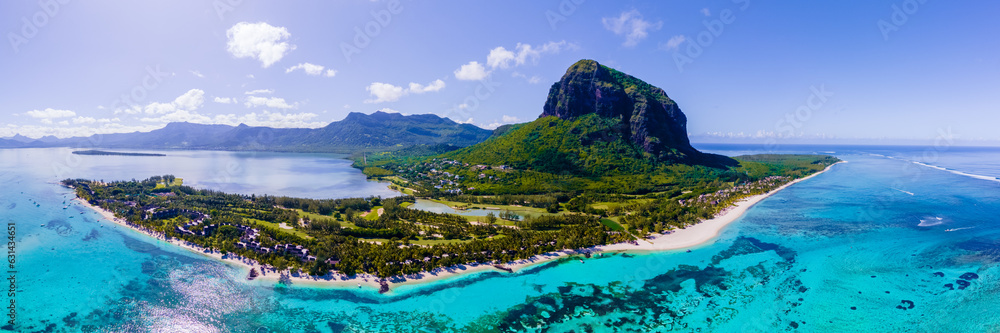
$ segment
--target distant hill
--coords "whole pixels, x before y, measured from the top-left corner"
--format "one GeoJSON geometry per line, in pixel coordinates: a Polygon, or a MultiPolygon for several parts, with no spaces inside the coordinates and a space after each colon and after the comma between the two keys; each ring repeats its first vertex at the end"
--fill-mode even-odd
{"type": "Polygon", "coordinates": [[[459,124],[449,119],[430,114],[418,115],[404,115],[379,111],[369,115],[355,112],[350,114],[343,120],[331,123],[325,127],[316,129],[253,127],[242,124],[238,126],[197,124],[184,122],[170,123],[163,128],[147,132],[108,134],[62,139],[35,140],[28,142],[0,139],[0,147],[87,147],[110,148],[178,149],[259,150],[268,151],[349,153],[368,150],[393,150],[411,146],[447,144],[462,147],[481,142],[491,135],[491,131],[467,124],[459,124]]]}
{"type": "Polygon", "coordinates": [[[739,163],[727,157],[699,152],[689,144],[686,128],[686,117],[674,101],[669,98],[664,91],[641,80],[590,60],[581,60],[571,66],[560,80],[552,85],[542,113],[538,119],[529,123],[498,128],[487,141],[446,154],[450,158],[470,163],[495,165],[506,164],[518,169],[529,169],[546,173],[585,175],[630,174],[648,172],[659,165],[674,164],[702,165],[719,168],[735,166],[739,163]]]}

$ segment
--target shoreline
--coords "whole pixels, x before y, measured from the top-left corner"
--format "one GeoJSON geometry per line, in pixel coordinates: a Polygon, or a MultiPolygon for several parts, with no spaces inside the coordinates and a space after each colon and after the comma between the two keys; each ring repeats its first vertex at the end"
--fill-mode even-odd
{"type": "MultiPolygon", "coordinates": [[[[511,270],[510,275],[531,267],[573,255],[581,255],[587,251],[594,255],[609,252],[637,252],[644,253],[674,250],[695,247],[716,238],[724,228],[741,217],[749,208],[766,198],[794,184],[814,177],[827,171],[835,165],[847,162],[842,161],[833,164],[809,176],[794,180],[766,193],[756,195],[742,199],[712,218],[670,233],[655,236],[651,239],[640,239],[637,245],[629,243],[616,243],[572,250],[564,250],[537,255],[531,258],[518,260],[500,265],[511,270]]],[[[176,239],[168,239],[163,235],[130,226],[111,212],[76,197],[74,200],[98,213],[107,220],[150,237],[172,244],[198,254],[240,267],[242,272],[248,272],[255,267],[261,273],[251,283],[258,281],[277,284],[283,280],[290,284],[316,288],[326,288],[365,287],[377,290],[380,288],[380,279],[372,275],[362,274],[352,277],[336,273],[315,277],[295,272],[285,271],[285,278],[273,268],[266,268],[252,259],[227,255],[176,239]]],[[[434,271],[394,277],[386,279],[390,286],[403,286],[422,285],[481,272],[491,271],[508,273],[489,264],[478,264],[474,263],[435,269],[434,271]]]]}

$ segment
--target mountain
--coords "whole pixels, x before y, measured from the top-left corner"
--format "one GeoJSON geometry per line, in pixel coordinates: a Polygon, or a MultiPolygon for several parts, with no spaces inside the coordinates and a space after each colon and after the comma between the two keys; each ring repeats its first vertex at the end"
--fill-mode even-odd
{"type": "Polygon", "coordinates": [[[470,163],[499,164],[545,172],[597,176],[601,175],[646,172],[660,165],[677,164],[700,165],[721,168],[738,165],[736,161],[727,157],[699,152],[691,146],[687,136],[685,115],[663,90],[634,77],[602,65],[592,60],[581,60],[571,66],[560,80],[552,85],[540,116],[533,122],[500,128],[485,142],[450,153],[448,157],[470,163]]]}
{"type": "MultiPolygon", "coordinates": [[[[416,145],[428,145],[449,144],[462,147],[481,142],[491,135],[491,131],[467,124],[459,124],[449,119],[430,114],[405,116],[400,114],[379,111],[369,115],[355,112],[350,114],[343,120],[331,123],[325,127],[317,129],[253,127],[242,124],[238,126],[197,124],[184,122],[170,123],[163,128],[147,132],[108,134],[62,139],[46,142],[38,140],[26,143],[20,143],[19,147],[73,147],[167,149],[263,150],[272,151],[349,153],[362,150],[390,150],[416,145]]],[[[0,142],[0,147],[11,143],[0,142]]]]}

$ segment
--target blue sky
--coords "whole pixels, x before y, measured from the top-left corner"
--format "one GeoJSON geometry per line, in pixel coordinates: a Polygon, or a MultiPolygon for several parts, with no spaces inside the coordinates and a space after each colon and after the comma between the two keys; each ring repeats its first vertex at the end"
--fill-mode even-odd
{"type": "Polygon", "coordinates": [[[0,138],[19,134],[68,136],[156,129],[172,121],[288,127],[317,127],[343,118],[350,112],[370,113],[379,109],[410,114],[432,113],[484,127],[536,119],[551,86],[575,60],[593,59],[664,88],[688,116],[688,130],[694,137],[755,139],[876,138],[929,139],[946,135],[967,140],[1000,141],[996,96],[1000,96],[1000,45],[993,36],[1000,30],[1000,2],[888,1],[765,2],[761,1],[606,1],[584,0],[503,2],[399,1],[93,1],[45,0],[0,2],[0,28],[7,42],[0,46],[0,138]]]}

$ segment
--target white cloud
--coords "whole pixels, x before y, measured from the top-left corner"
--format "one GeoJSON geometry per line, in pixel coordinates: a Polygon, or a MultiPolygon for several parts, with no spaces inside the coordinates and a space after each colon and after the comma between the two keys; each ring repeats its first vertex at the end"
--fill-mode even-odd
{"type": "Polygon", "coordinates": [[[664,44],[665,49],[669,51],[670,50],[675,49],[687,39],[684,35],[678,35],[669,39],[665,45],[664,44]]]}
{"type": "Polygon", "coordinates": [[[365,103],[370,103],[393,102],[406,95],[406,90],[401,87],[386,83],[377,82],[373,82],[370,86],[365,89],[376,99],[365,100],[365,103]]]}
{"type": "Polygon", "coordinates": [[[366,103],[371,103],[394,102],[409,94],[420,94],[428,92],[438,92],[446,86],[443,80],[438,79],[425,85],[412,82],[406,88],[386,83],[379,82],[375,82],[369,85],[366,89],[374,99],[370,99],[363,101],[366,103]]]}
{"type": "Polygon", "coordinates": [[[190,73],[191,73],[195,76],[199,78],[204,78],[204,75],[198,71],[196,70],[191,70],[190,73]]]}
{"type": "Polygon", "coordinates": [[[471,63],[463,65],[457,70],[454,71],[455,77],[460,80],[481,80],[490,74],[485,70],[485,67],[476,61],[469,62],[471,63]]]}
{"type": "Polygon", "coordinates": [[[702,14],[706,16],[710,16],[711,14],[709,8],[703,8],[701,11],[702,14]]]}
{"type": "MultiPolygon", "coordinates": [[[[151,102],[141,109],[147,114],[165,114],[172,113],[179,110],[196,110],[201,107],[204,102],[204,91],[197,89],[192,89],[176,98],[174,101],[166,103],[156,102],[151,102]]],[[[125,109],[125,113],[132,113],[125,109]]]]}
{"type": "Polygon", "coordinates": [[[518,117],[506,115],[503,115],[502,117],[502,121],[506,123],[511,123],[516,122],[521,120],[518,117]]]}
{"type": "Polygon", "coordinates": [[[122,108],[118,108],[114,110],[114,114],[137,114],[142,112],[142,107],[141,107],[137,105],[131,105],[133,106],[122,108]]]}
{"type": "Polygon", "coordinates": [[[172,103],[166,103],[152,102],[144,107],[145,113],[150,114],[164,114],[173,112],[177,110],[177,107],[172,103]]]}
{"type": "Polygon", "coordinates": [[[63,126],[67,126],[69,125],[69,121],[65,120],[64,121],[60,121],[58,124],[63,126]]]}
{"type": "Polygon", "coordinates": [[[214,102],[224,104],[231,104],[236,102],[236,98],[222,97],[214,97],[214,102]]]}
{"type": "Polygon", "coordinates": [[[622,12],[619,17],[602,18],[602,22],[605,28],[617,35],[626,37],[623,46],[630,47],[636,46],[639,42],[647,37],[649,31],[661,29],[662,22],[651,23],[644,20],[638,10],[633,10],[622,12]]]}
{"type": "Polygon", "coordinates": [[[269,94],[273,93],[273,90],[267,89],[258,89],[256,90],[246,91],[245,93],[246,95],[265,94],[269,94]]]}
{"type": "Polygon", "coordinates": [[[319,115],[307,112],[303,113],[284,113],[263,111],[262,113],[252,113],[240,116],[236,116],[231,114],[223,116],[215,116],[215,123],[222,123],[230,125],[237,125],[241,123],[251,126],[264,126],[278,128],[316,128],[328,125],[328,123],[311,121],[319,115]]]}
{"type": "Polygon", "coordinates": [[[514,52],[508,50],[501,46],[499,46],[491,50],[487,57],[487,64],[492,68],[500,67],[505,68],[509,67],[509,63],[516,58],[514,52]]]}
{"type": "Polygon", "coordinates": [[[253,74],[249,74],[245,76],[250,79],[254,79],[255,78],[253,74]]]}
{"type": "Polygon", "coordinates": [[[539,47],[534,47],[529,44],[518,43],[515,48],[515,51],[508,50],[502,46],[497,47],[491,50],[487,57],[487,64],[492,70],[498,67],[505,69],[522,65],[526,63],[530,59],[534,64],[539,59],[541,55],[550,53],[554,54],[560,52],[564,49],[578,49],[577,45],[565,41],[551,42],[551,41],[539,47]]]}
{"type": "MultiPolygon", "coordinates": [[[[305,73],[309,75],[316,76],[323,74],[325,66],[308,63],[301,63],[294,66],[287,68],[285,72],[289,73],[299,69],[303,69],[305,73]]],[[[326,71],[326,76],[331,77],[335,75],[336,71],[331,69],[326,71]]]]}
{"type": "Polygon", "coordinates": [[[400,113],[399,111],[389,108],[381,108],[376,111],[379,111],[387,113],[400,113]]]}
{"type": "Polygon", "coordinates": [[[53,121],[51,119],[47,118],[44,118],[40,120],[41,123],[46,124],[53,124],[53,121]]]}
{"type": "Polygon", "coordinates": [[[275,97],[269,97],[249,96],[244,104],[248,107],[255,107],[264,106],[273,108],[286,109],[296,108],[298,104],[288,104],[283,98],[275,97]]]}
{"type": "Polygon", "coordinates": [[[295,49],[295,46],[283,41],[291,37],[286,28],[272,26],[263,22],[254,23],[240,22],[227,30],[227,51],[237,58],[251,58],[259,60],[264,68],[268,67],[277,62],[288,52],[295,49]]]}
{"type": "Polygon", "coordinates": [[[46,119],[61,118],[72,117],[77,115],[74,111],[66,110],[60,110],[49,108],[42,110],[35,110],[27,111],[26,114],[27,115],[34,118],[46,119]]]}
{"type": "Polygon", "coordinates": [[[173,103],[179,108],[189,110],[194,110],[200,107],[204,102],[204,91],[199,89],[192,89],[184,94],[176,98],[173,103]]]}
{"type": "Polygon", "coordinates": [[[435,92],[439,91],[445,87],[444,81],[438,79],[425,86],[420,84],[410,82],[409,87],[409,92],[411,93],[420,94],[426,92],[435,92]]]}
{"type": "Polygon", "coordinates": [[[80,116],[82,117],[76,117],[71,121],[75,124],[89,124],[96,123],[97,121],[98,120],[92,117],[80,116]]]}

